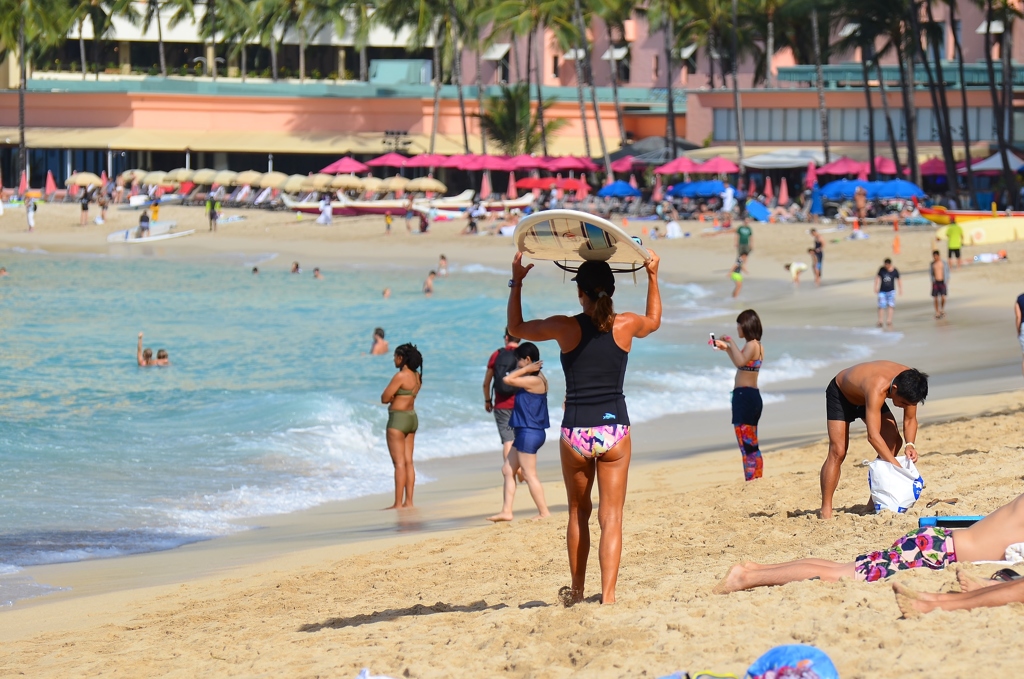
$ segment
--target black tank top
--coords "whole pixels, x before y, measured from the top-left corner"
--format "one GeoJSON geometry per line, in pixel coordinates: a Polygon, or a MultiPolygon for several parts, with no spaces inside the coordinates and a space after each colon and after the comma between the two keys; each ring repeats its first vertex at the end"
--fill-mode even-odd
{"type": "Polygon", "coordinates": [[[629,354],[616,344],[612,332],[600,333],[589,316],[582,313],[574,317],[581,329],[581,339],[577,347],[567,353],[559,354],[566,382],[566,399],[562,427],[571,428],[593,427],[607,425],[630,425],[623,392],[623,383],[629,354]]]}

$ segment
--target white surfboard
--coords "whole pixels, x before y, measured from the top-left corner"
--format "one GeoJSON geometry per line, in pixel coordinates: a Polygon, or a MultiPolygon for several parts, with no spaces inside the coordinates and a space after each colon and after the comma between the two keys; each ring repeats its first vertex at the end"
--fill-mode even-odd
{"type": "Polygon", "coordinates": [[[605,261],[612,265],[623,265],[622,271],[637,271],[650,257],[640,241],[631,237],[620,227],[600,217],[584,212],[569,210],[547,210],[532,215],[522,220],[515,229],[513,237],[519,252],[535,260],[556,262],[561,268],[567,268],[570,263],[578,264],[587,261],[605,261]]]}

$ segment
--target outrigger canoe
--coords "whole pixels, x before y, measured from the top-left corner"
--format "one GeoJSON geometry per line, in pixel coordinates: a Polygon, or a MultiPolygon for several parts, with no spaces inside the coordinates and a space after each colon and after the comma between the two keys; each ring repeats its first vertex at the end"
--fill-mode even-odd
{"type": "MultiPolygon", "coordinates": [[[[408,207],[408,199],[362,200],[352,200],[345,196],[331,202],[333,216],[351,216],[371,214],[385,215],[389,213],[395,216],[404,215],[408,207]]],[[[413,201],[413,212],[426,212],[432,209],[463,212],[473,206],[474,191],[468,190],[456,196],[434,199],[418,198],[413,201]]],[[[517,208],[522,209],[534,203],[535,197],[531,192],[514,200],[483,201],[482,207],[490,212],[499,212],[517,208]]],[[[316,201],[301,202],[290,199],[287,195],[283,195],[282,199],[287,209],[300,213],[320,215],[320,203],[316,201]]]]}
{"type": "Polygon", "coordinates": [[[969,222],[979,220],[1008,217],[1024,217],[1024,212],[975,211],[963,210],[949,210],[940,206],[931,207],[917,206],[921,216],[936,224],[943,226],[951,224],[954,217],[957,223],[969,222]]]}

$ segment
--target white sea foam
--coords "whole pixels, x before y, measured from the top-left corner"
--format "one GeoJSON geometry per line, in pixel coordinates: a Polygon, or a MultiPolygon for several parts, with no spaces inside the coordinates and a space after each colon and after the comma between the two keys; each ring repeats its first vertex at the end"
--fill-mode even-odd
{"type": "Polygon", "coordinates": [[[451,264],[449,268],[452,273],[479,274],[488,274],[505,276],[509,275],[509,268],[498,268],[476,263],[468,264],[451,264]]]}

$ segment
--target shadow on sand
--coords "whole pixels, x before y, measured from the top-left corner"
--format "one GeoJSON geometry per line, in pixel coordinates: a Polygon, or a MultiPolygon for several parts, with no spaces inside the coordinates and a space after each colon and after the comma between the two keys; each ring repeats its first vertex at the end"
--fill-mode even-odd
{"type": "Polygon", "coordinates": [[[438,602],[429,606],[421,604],[399,609],[390,609],[346,617],[331,618],[325,621],[317,623],[308,623],[299,627],[297,631],[306,632],[316,632],[326,628],[337,629],[385,622],[404,617],[436,614],[441,613],[471,613],[508,608],[506,604],[487,605],[486,601],[482,600],[468,605],[455,605],[442,602],[438,602]]]}

